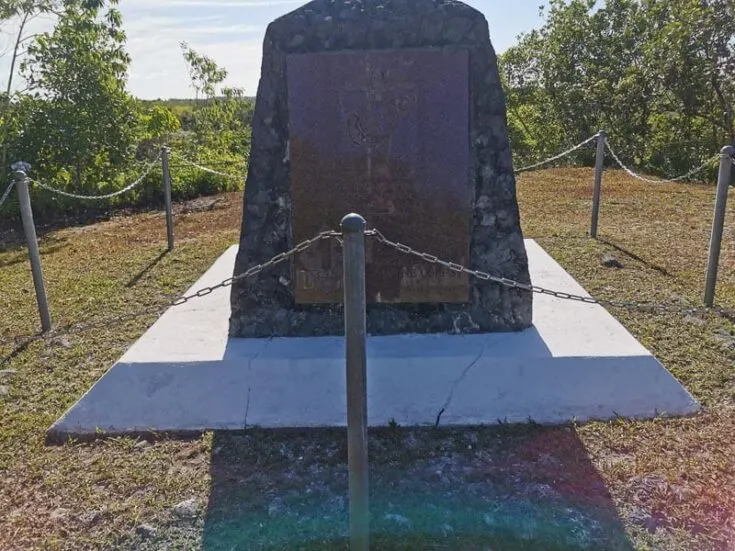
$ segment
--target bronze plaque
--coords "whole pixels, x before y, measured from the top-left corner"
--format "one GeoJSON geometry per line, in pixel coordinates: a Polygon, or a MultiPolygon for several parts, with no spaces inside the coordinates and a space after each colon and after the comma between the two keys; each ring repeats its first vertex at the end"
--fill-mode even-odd
{"type": "MultiPolygon", "coordinates": [[[[300,54],[289,55],[287,62],[289,109],[293,242],[297,243],[327,229],[336,229],[342,215],[355,211],[365,217],[369,227],[379,228],[388,238],[462,265],[468,265],[472,200],[469,140],[468,52],[464,51],[406,50],[300,54]]],[[[369,302],[400,303],[468,303],[468,278],[386,247],[367,237],[367,293],[369,302]]],[[[294,264],[295,297],[298,304],[335,303],[342,302],[342,254],[338,242],[324,242],[297,257],[294,264]]]]}

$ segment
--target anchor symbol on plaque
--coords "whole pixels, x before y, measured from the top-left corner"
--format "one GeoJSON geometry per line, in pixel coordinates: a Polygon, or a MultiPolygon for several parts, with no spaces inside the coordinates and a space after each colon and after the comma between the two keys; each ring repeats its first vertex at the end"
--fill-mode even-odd
{"type": "Polygon", "coordinates": [[[399,123],[416,103],[417,93],[413,84],[402,79],[388,68],[369,69],[367,87],[348,86],[343,92],[343,106],[346,99],[352,104],[346,119],[347,133],[350,141],[354,146],[365,149],[367,160],[365,190],[367,197],[366,207],[368,215],[393,215],[397,210],[391,195],[391,188],[397,177],[392,167],[393,162],[391,152],[392,138],[399,123]],[[358,106],[352,107],[357,102],[358,106]]]}

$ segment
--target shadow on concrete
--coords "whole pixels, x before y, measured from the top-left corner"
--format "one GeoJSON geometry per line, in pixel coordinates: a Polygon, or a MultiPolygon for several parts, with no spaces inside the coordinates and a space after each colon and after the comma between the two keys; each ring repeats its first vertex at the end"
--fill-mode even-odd
{"type": "MultiPolygon", "coordinates": [[[[559,551],[590,550],[630,551],[634,550],[605,485],[573,428],[526,425],[455,430],[383,428],[370,431],[371,536],[374,549],[483,549],[559,551]]],[[[245,433],[215,433],[211,466],[211,491],[206,514],[202,550],[327,550],[348,549],[347,452],[344,429],[302,431],[249,431],[245,433]]]]}
{"type": "Polygon", "coordinates": [[[168,249],[165,249],[145,266],[143,268],[140,272],[130,279],[126,285],[127,289],[133,287],[149,272],[170,252],[168,249]]]}
{"type": "MultiPolygon", "coordinates": [[[[367,342],[368,359],[421,359],[465,357],[474,357],[476,352],[484,349],[491,350],[493,355],[499,357],[520,355],[526,358],[551,358],[552,354],[537,327],[533,326],[523,331],[504,333],[486,333],[461,335],[454,335],[448,338],[446,334],[423,334],[376,336],[369,336],[367,342]]],[[[345,356],[343,336],[314,338],[305,337],[287,338],[276,337],[268,339],[228,338],[222,356],[222,361],[241,361],[250,357],[256,357],[261,360],[274,360],[287,361],[314,358],[322,360],[338,360],[341,366],[345,356]]]]}
{"type": "MultiPolygon", "coordinates": [[[[455,427],[500,423],[563,423],[620,417],[649,418],[661,415],[688,415],[699,410],[697,402],[657,360],[642,348],[639,356],[554,356],[535,328],[522,333],[456,336],[409,335],[368,339],[370,427],[383,427],[395,419],[400,425],[455,427]]],[[[209,343],[218,359],[191,361],[191,355],[159,362],[119,361],[47,431],[49,440],[92,437],[102,430],[107,434],[140,434],[152,431],[176,434],[212,430],[242,430],[249,428],[341,427],[345,422],[344,339],[337,337],[302,339],[222,339],[221,343],[209,343]]],[[[165,345],[155,342],[157,353],[165,345]]]]}

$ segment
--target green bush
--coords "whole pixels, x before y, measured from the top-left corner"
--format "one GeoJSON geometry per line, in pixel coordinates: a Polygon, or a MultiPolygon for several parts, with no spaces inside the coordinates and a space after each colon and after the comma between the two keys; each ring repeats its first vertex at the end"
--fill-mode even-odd
{"type": "MultiPolygon", "coordinates": [[[[35,220],[44,223],[67,217],[97,216],[116,210],[131,208],[143,208],[160,209],[164,203],[162,167],[159,161],[139,185],[128,192],[110,199],[96,200],[85,200],[65,197],[51,192],[36,185],[31,185],[30,191],[35,220]]],[[[179,201],[226,192],[243,190],[245,178],[245,160],[231,155],[217,155],[209,151],[198,156],[195,162],[203,166],[213,166],[217,171],[239,177],[226,177],[210,173],[184,163],[174,154],[171,159],[172,200],[179,201]]],[[[40,180],[46,184],[60,190],[83,195],[102,195],[122,189],[139,177],[149,165],[141,162],[132,165],[112,179],[99,182],[87,178],[82,189],[74,188],[66,174],[62,172],[56,178],[40,180]]],[[[0,224],[16,223],[20,216],[17,194],[14,190],[0,210],[0,224]]],[[[32,168],[28,176],[36,179],[32,168]]]]}

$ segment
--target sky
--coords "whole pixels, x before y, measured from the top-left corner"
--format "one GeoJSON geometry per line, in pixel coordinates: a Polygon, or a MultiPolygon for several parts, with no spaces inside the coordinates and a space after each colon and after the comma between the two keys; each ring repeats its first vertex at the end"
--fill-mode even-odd
{"type": "MultiPolygon", "coordinates": [[[[171,98],[187,98],[193,96],[186,65],[181,55],[180,42],[185,40],[197,51],[212,58],[230,73],[225,85],[244,88],[247,95],[255,95],[259,78],[263,38],[267,24],[278,17],[299,7],[305,0],[121,0],[119,6],[122,12],[128,40],[127,49],[132,59],[128,85],[132,94],[142,99],[171,98]]],[[[518,35],[540,26],[539,6],[543,0],[466,0],[466,2],[484,13],[488,20],[493,44],[497,52],[501,53],[515,42],[518,35]]],[[[18,21],[9,21],[0,30],[0,82],[5,90],[10,61],[9,51],[13,35],[17,33],[18,21]]],[[[32,22],[29,32],[42,32],[52,28],[53,20],[42,18],[32,22]]]]}

